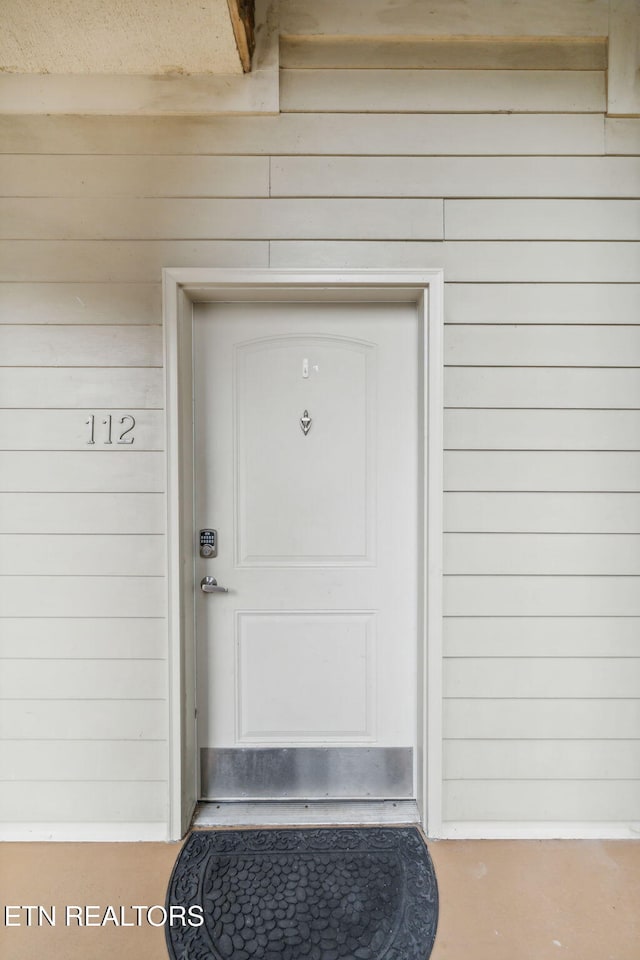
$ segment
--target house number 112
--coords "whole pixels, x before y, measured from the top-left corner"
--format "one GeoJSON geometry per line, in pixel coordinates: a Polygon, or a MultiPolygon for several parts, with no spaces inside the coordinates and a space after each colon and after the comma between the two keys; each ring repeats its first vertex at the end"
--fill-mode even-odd
{"type": "MultiPolygon", "coordinates": [[[[98,426],[98,434],[103,437],[102,443],[108,445],[113,444],[112,433],[117,434],[116,444],[134,444],[134,436],[128,436],[134,428],[136,423],[135,418],[131,415],[124,415],[119,420],[119,427],[113,428],[113,415],[108,415],[98,426]],[[102,431],[100,427],[107,428],[102,431]]],[[[96,420],[95,415],[91,415],[85,423],[89,428],[90,437],[87,441],[87,445],[94,445],[96,442],[95,438],[96,434],[96,420]]]]}

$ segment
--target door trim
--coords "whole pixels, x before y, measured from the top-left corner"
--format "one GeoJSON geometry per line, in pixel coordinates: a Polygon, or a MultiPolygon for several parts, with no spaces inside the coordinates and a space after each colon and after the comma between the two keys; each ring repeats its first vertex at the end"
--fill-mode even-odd
{"type": "Polygon", "coordinates": [[[193,418],[192,319],[194,302],[239,301],[364,301],[414,303],[423,323],[420,389],[422,395],[421,428],[423,471],[422,524],[421,619],[418,654],[418,727],[416,745],[418,768],[418,803],[422,824],[428,837],[437,838],[441,832],[442,758],[443,383],[443,270],[402,271],[358,270],[300,270],[179,268],[163,270],[163,308],[166,431],[168,686],[169,737],[168,742],[169,795],[168,832],[170,840],[179,840],[188,830],[198,797],[197,748],[195,710],[195,643],[193,511],[193,418]]]}

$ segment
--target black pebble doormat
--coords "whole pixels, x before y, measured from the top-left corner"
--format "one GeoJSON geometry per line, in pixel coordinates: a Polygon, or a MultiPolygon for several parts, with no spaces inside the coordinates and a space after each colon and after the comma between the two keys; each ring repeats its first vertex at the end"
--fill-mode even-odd
{"type": "Polygon", "coordinates": [[[178,925],[165,927],[171,960],[383,960],[426,960],[430,956],[436,932],[438,909],[437,885],[432,863],[419,830],[412,828],[381,827],[266,830],[196,831],[190,836],[177,860],[169,886],[166,904],[183,907],[187,916],[190,907],[201,906],[204,921],[200,926],[178,925]]]}

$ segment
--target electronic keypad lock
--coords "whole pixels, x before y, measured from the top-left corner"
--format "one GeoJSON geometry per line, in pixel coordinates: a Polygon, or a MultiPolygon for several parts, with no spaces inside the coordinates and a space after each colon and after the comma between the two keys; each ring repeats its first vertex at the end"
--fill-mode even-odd
{"type": "Polygon", "coordinates": [[[200,556],[207,559],[216,557],[218,552],[217,546],[218,542],[217,531],[214,529],[202,529],[199,533],[200,556]]]}

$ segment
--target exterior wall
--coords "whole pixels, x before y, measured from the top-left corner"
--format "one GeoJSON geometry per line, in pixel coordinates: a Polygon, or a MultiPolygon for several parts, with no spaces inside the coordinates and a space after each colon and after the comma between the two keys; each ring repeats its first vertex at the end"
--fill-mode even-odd
{"type": "Polygon", "coordinates": [[[640,803],[640,662],[637,638],[640,561],[640,380],[640,201],[639,120],[605,120],[605,74],[599,70],[323,70],[316,53],[310,70],[283,64],[280,117],[186,119],[7,117],[0,121],[1,322],[0,453],[1,776],[0,813],[8,836],[165,838],[167,809],[167,638],[164,617],[164,496],[160,274],[162,266],[444,267],[446,281],[445,548],[445,684],[444,815],[450,835],[527,831],[625,831],[640,803]],[[112,415],[114,428],[125,415],[135,416],[134,445],[105,445],[102,421],[112,415]],[[96,444],[87,445],[90,415],[95,415],[96,444]]]}

